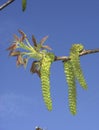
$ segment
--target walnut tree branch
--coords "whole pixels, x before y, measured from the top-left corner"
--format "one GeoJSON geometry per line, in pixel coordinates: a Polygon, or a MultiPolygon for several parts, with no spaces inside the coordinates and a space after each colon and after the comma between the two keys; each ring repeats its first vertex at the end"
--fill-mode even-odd
{"type": "MultiPolygon", "coordinates": [[[[80,54],[79,56],[81,56],[89,54],[98,53],[99,51],[99,49],[94,49],[92,50],[83,50],[80,54]]],[[[66,61],[70,60],[70,57],[68,56],[64,56],[58,57],[60,56],[55,56],[55,60],[53,61],[63,60],[61,61],[66,61]]]]}
{"type": "Polygon", "coordinates": [[[0,6],[0,10],[1,10],[13,2],[15,1],[13,0],[8,0],[8,1],[4,3],[4,4],[0,6]]]}

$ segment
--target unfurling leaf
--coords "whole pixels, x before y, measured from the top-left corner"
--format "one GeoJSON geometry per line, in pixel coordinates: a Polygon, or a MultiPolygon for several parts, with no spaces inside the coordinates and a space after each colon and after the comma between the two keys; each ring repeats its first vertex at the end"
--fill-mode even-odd
{"type": "Polygon", "coordinates": [[[12,56],[17,56],[21,54],[20,51],[11,51],[9,55],[12,56]]]}
{"type": "Polygon", "coordinates": [[[7,48],[7,50],[12,51],[16,49],[17,48],[17,44],[16,43],[12,43],[14,44],[11,44],[11,46],[7,48]]]}
{"type": "Polygon", "coordinates": [[[21,35],[20,42],[23,42],[25,40],[26,36],[26,35],[22,30],[18,30],[21,35]]]}
{"type": "Polygon", "coordinates": [[[40,78],[40,62],[38,61],[33,61],[30,71],[30,72],[34,74],[35,73],[37,73],[40,78]]]}
{"type": "Polygon", "coordinates": [[[48,36],[46,36],[42,38],[40,42],[41,45],[43,45],[46,40],[47,40],[48,36]]]}
{"type": "Polygon", "coordinates": [[[17,58],[16,65],[19,66],[24,64],[22,55],[18,55],[17,58]]]}
{"type": "Polygon", "coordinates": [[[40,48],[44,49],[51,50],[53,49],[49,47],[50,46],[45,45],[40,48]]]}
{"type": "Polygon", "coordinates": [[[32,36],[32,40],[35,47],[37,47],[37,43],[35,38],[33,34],[32,36]]]}
{"type": "Polygon", "coordinates": [[[29,58],[23,58],[23,65],[25,69],[27,67],[28,59],[29,58]]]}

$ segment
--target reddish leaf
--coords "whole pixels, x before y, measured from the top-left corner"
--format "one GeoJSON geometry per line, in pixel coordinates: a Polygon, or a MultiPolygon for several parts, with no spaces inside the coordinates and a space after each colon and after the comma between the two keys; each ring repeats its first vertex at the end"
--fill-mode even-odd
{"type": "Polygon", "coordinates": [[[45,45],[40,48],[51,50],[53,49],[46,45],[45,45]]]}
{"type": "Polygon", "coordinates": [[[18,30],[19,32],[22,36],[20,39],[21,43],[26,37],[26,35],[22,30],[18,30]]]}
{"type": "Polygon", "coordinates": [[[16,64],[17,66],[22,65],[24,65],[23,59],[21,55],[18,55],[17,58],[16,64]]]}
{"type": "Polygon", "coordinates": [[[23,64],[25,68],[26,68],[28,60],[27,58],[24,58],[23,61],[24,64],[23,64]]]}
{"type": "Polygon", "coordinates": [[[12,56],[17,56],[21,54],[21,52],[19,51],[11,51],[9,55],[12,56]]]}
{"type": "Polygon", "coordinates": [[[40,42],[41,45],[43,45],[46,40],[47,40],[48,36],[46,36],[42,38],[40,42]]]}
{"type": "Polygon", "coordinates": [[[15,43],[13,44],[8,48],[7,49],[7,50],[11,50],[12,51],[16,49],[17,48],[17,44],[15,43]]]}
{"type": "Polygon", "coordinates": [[[15,41],[20,41],[20,38],[18,36],[14,34],[14,37],[15,41]]]}
{"type": "Polygon", "coordinates": [[[35,64],[39,61],[33,61],[32,65],[30,69],[30,72],[33,73],[37,73],[37,74],[40,78],[40,70],[37,69],[37,64],[35,64]]]}
{"type": "Polygon", "coordinates": [[[35,38],[33,34],[32,36],[32,40],[34,44],[35,47],[37,47],[37,43],[35,38]]]}

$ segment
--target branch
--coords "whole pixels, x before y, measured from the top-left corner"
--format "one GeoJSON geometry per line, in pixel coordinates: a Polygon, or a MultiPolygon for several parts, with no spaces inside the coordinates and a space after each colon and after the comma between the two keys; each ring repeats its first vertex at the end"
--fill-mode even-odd
{"type": "MultiPolygon", "coordinates": [[[[27,52],[24,54],[30,57],[31,59],[31,55],[30,54],[32,54],[32,55],[32,58],[37,59],[38,59],[37,57],[41,57],[39,58],[41,59],[42,57],[39,56],[39,53],[42,48],[45,49],[43,48],[50,50],[52,49],[48,46],[41,45],[44,43],[48,36],[46,36],[41,40],[39,44],[38,45],[34,36],[32,36],[32,40],[34,45],[34,47],[31,46],[27,38],[25,33],[23,31],[19,30],[19,33],[22,35],[21,38],[18,38],[15,34],[14,36],[16,43],[12,44],[7,50],[11,51],[10,52],[10,56],[18,56],[19,54],[20,53],[18,51],[15,52],[12,51],[14,51],[18,48],[24,49],[30,51],[29,53],[27,52]],[[31,53],[33,53],[34,50],[36,52],[38,53],[33,54],[31,53]],[[26,40],[26,44],[22,41],[26,40]],[[33,52],[32,50],[31,52],[31,48],[32,48],[33,52]],[[21,45],[22,43],[22,47],[21,45]],[[16,52],[18,52],[18,53],[16,53],[16,52]]],[[[88,55],[86,54],[91,54],[99,52],[99,47],[98,49],[94,49],[88,50],[83,49],[83,50],[78,53],[80,53],[79,56],[88,55]]],[[[66,61],[70,60],[70,56],[55,56],[54,61],[58,61],[60,60],[64,62],[65,61],[66,61]]],[[[20,54],[22,55],[22,51],[20,54]]],[[[33,72],[34,74],[34,71],[33,72]]]]}
{"type": "MultiPolygon", "coordinates": [[[[81,56],[89,54],[98,53],[99,51],[99,49],[94,49],[92,50],[83,50],[80,54],[79,56],[81,56]]],[[[61,61],[66,61],[70,60],[70,57],[66,56],[60,56],[62,57],[55,56],[55,60],[53,61],[63,60],[61,61]]]]}
{"type": "Polygon", "coordinates": [[[37,130],[44,130],[39,127],[34,128],[37,130]]]}
{"type": "Polygon", "coordinates": [[[13,0],[8,0],[7,2],[0,6],[0,10],[1,10],[13,2],[15,1],[13,0]]]}

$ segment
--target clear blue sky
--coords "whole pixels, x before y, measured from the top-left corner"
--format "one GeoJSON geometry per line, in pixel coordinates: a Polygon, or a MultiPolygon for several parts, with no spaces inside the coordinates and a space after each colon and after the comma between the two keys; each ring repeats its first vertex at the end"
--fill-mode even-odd
{"type": "MultiPolygon", "coordinates": [[[[50,35],[46,43],[53,48],[53,52],[58,56],[67,55],[68,57],[70,47],[74,43],[82,43],[85,47],[85,49],[92,49],[99,48],[99,0],[36,0],[27,0],[27,10],[23,13],[21,9],[21,0],[16,0],[13,3],[1,11],[0,12],[0,130],[34,130],[36,125],[47,130],[94,130],[99,129],[99,53],[92,54],[81,57],[81,63],[88,86],[88,90],[84,91],[77,83],[77,93],[78,97],[77,101],[78,105],[77,106],[78,110],[76,116],[72,116],[68,108],[68,92],[64,74],[63,70],[63,66],[61,62],[54,62],[51,69],[51,92],[53,100],[53,109],[50,113],[46,108],[42,98],[41,85],[40,80],[36,74],[32,75],[29,71],[32,61],[31,59],[25,71],[25,69],[21,67],[19,68],[16,67],[15,58],[9,57],[6,48],[12,43],[13,39],[13,34],[18,34],[18,29],[22,29],[27,35],[30,39],[33,33],[38,40],[39,41],[43,36],[50,35]]],[[[7,0],[1,0],[0,5],[6,1],[7,0]]]]}

